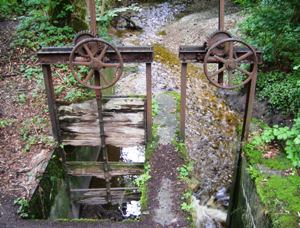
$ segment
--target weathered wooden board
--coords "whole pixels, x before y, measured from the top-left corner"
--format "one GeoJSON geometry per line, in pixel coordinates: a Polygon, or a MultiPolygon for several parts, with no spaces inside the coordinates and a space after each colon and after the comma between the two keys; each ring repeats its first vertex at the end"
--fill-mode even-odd
{"type": "MultiPolygon", "coordinates": [[[[112,145],[118,147],[127,147],[145,144],[145,98],[140,98],[121,97],[117,98],[113,98],[103,105],[104,126],[106,138],[106,144],[112,145]]],[[[96,100],[91,100],[85,102],[59,106],[58,110],[59,116],[59,122],[63,144],[77,146],[96,146],[100,145],[99,126],[98,114],[96,100]]]]}
{"type": "MultiPolygon", "coordinates": [[[[73,161],[71,162],[66,162],[66,166],[68,174],[74,176],[92,176],[97,177],[105,180],[104,164],[103,162],[99,162],[91,161],[87,162],[83,161],[73,161]]],[[[110,170],[108,171],[106,175],[110,175],[111,177],[115,176],[132,175],[139,175],[143,173],[144,165],[144,163],[134,163],[114,162],[109,162],[108,165],[110,170]]]]}
{"type": "MultiPolygon", "coordinates": [[[[106,188],[101,188],[97,189],[72,189],[70,190],[72,199],[73,200],[78,203],[83,204],[92,205],[105,204],[107,203],[106,196],[106,188]]],[[[126,187],[122,188],[111,188],[110,191],[112,200],[112,204],[118,204],[130,201],[131,200],[139,200],[140,198],[140,193],[138,192],[138,188],[134,187],[126,187]]]]}

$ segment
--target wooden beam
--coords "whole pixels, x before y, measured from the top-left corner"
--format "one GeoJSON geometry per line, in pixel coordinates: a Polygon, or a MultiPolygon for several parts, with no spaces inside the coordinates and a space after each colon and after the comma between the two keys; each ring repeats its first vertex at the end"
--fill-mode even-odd
{"type": "MultiPolygon", "coordinates": [[[[127,147],[145,144],[145,119],[144,115],[145,109],[145,98],[120,97],[122,98],[118,98],[112,99],[105,103],[103,107],[104,122],[104,126],[106,137],[106,142],[107,144],[119,147],[127,147]]],[[[66,145],[81,146],[96,146],[100,145],[99,124],[96,101],[95,100],[91,100],[85,102],[59,106],[59,121],[61,129],[62,142],[66,145]]]]}
{"type": "MultiPolygon", "coordinates": [[[[97,177],[103,179],[105,178],[104,166],[104,162],[86,161],[69,161],[71,162],[66,162],[66,166],[68,174],[74,176],[92,176],[97,177]]],[[[134,163],[114,162],[109,162],[108,164],[110,169],[108,173],[111,177],[115,176],[134,175],[139,175],[143,173],[144,165],[144,163],[134,163]]]]}
{"type": "MultiPolygon", "coordinates": [[[[42,48],[37,54],[38,58],[38,62],[41,64],[68,64],[69,62],[69,57],[73,48],[74,47],[49,47],[47,48],[42,48]]],[[[144,46],[146,47],[117,47],[117,48],[120,52],[122,56],[124,63],[148,63],[153,62],[153,51],[152,47],[148,46],[144,46]]],[[[118,56],[116,54],[113,50],[108,49],[107,52],[107,58],[109,59],[108,63],[113,63],[117,61],[118,60],[118,56]]]]}
{"type": "MultiPolygon", "coordinates": [[[[70,190],[71,196],[73,201],[80,204],[93,205],[105,204],[107,203],[106,196],[106,188],[99,188],[97,189],[72,189],[70,190]]],[[[111,189],[112,204],[118,204],[130,201],[131,200],[139,200],[141,195],[139,191],[138,193],[138,188],[134,187],[125,187],[121,188],[111,188],[110,191],[111,189]]]]}

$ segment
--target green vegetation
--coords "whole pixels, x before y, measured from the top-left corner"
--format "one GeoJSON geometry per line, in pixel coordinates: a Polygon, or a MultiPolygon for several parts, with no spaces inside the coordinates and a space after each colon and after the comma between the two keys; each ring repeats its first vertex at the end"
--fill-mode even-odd
{"type": "Polygon", "coordinates": [[[147,206],[148,198],[148,187],[147,182],[151,179],[150,170],[150,164],[146,163],[148,164],[145,164],[144,173],[141,175],[136,179],[135,180],[135,184],[138,186],[141,193],[141,197],[140,201],[142,210],[146,210],[147,206]]]}
{"type": "Polygon", "coordinates": [[[244,5],[249,14],[245,21],[240,26],[245,37],[255,46],[262,49],[264,62],[263,71],[259,73],[258,79],[258,97],[262,100],[267,100],[271,108],[296,115],[298,113],[300,106],[299,98],[300,94],[300,45],[299,41],[300,33],[300,2],[297,0],[271,0],[267,1],[263,0],[236,0],[236,2],[244,5]]]}
{"type": "Polygon", "coordinates": [[[177,168],[177,170],[179,173],[179,179],[186,180],[186,179],[191,177],[191,173],[193,170],[193,165],[190,163],[186,165],[182,165],[182,166],[177,168]]]}
{"type": "Polygon", "coordinates": [[[17,211],[18,215],[22,218],[28,218],[29,216],[29,203],[27,199],[21,198],[16,198],[18,199],[14,200],[14,205],[18,205],[19,207],[17,211]]]}
{"type": "Polygon", "coordinates": [[[9,126],[14,123],[15,120],[11,119],[8,119],[0,118],[0,129],[4,128],[8,126],[9,126]]]}
{"type": "Polygon", "coordinates": [[[257,192],[261,200],[265,207],[266,212],[270,215],[271,220],[274,227],[296,227],[298,223],[298,214],[300,210],[299,201],[300,178],[297,174],[296,170],[292,168],[292,164],[291,160],[287,159],[285,155],[281,153],[278,145],[270,144],[261,144],[262,137],[266,141],[271,138],[265,135],[260,138],[258,136],[251,142],[244,146],[244,151],[249,164],[247,171],[252,179],[255,180],[257,192]]]}
{"type": "Polygon", "coordinates": [[[277,141],[283,144],[285,153],[286,153],[287,157],[287,158],[291,160],[294,167],[300,168],[300,117],[298,117],[298,118],[294,120],[294,123],[291,128],[287,127],[280,127],[277,125],[275,125],[271,128],[266,128],[261,135],[254,138],[253,143],[256,145],[261,145],[264,143],[270,143],[276,140],[277,141]]]}
{"type": "Polygon", "coordinates": [[[27,152],[31,149],[32,146],[41,143],[49,146],[53,146],[56,144],[55,143],[54,139],[50,136],[43,134],[43,130],[47,127],[48,124],[45,119],[39,116],[35,116],[30,119],[27,119],[23,121],[22,126],[20,130],[20,134],[21,138],[25,145],[24,146],[24,151],[27,152]]]}

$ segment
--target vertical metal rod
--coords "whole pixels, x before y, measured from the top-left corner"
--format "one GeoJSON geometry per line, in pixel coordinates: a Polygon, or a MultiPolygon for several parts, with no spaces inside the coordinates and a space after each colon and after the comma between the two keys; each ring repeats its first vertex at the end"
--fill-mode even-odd
{"type": "Polygon", "coordinates": [[[219,3],[219,24],[218,28],[220,31],[224,31],[225,29],[224,20],[225,22],[224,16],[225,18],[225,2],[224,0],[220,0],[219,3]]]}
{"type": "Polygon", "coordinates": [[[187,75],[187,63],[183,62],[181,65],[181,102],[180,119],[180,136],[182,140],[185,140],[185,125],[186,107],[186,97],[187,75]]]}
{"type": "Polygon", "coordinates": [[[87,0],[88,13],[89,17],[89,28],[91,33],[95,35],[97,34],[97,30],[96,15],[96,7],[95,0],[87,0]]]}
{"type": "Polygon", "coordinates": [[[147,105],[146,115],[147,121],[146,119],[147,135],[147,142],[150,142],[152,139],[152,67],[151,63],[146,63],[146,87],[147,105]]]}
{"type": "MultiPolygon", "coordinates": [[[[95,89],[96,94],[96,98],[98,110],[99,127],[100,133],[100,146],[99,151],[100,149],[100,154],[102,154],[102,158],[104,163],[104,174],[106,185],[107,201],[110,205],[111,201],[111,187],[109,171],[108,156],[107,148],[105,140],[104,121],[103,117],[102,102],[102,94],[100,89],[96,90],[95,89]]],[[[98,72],[99,71],[95,71],[95,84],[96,86],[100,86],[100,76],[98,72]]]]}
{"type": "MultiPolygon", "coordinates": [[[[247,141],[249,133],[250,122],[252,117],[254,99],[255,97],[255,92],[257,76],[257,69],[258,68],[254,69],[254,76],[252,80],[247,84],[247,94],[245,111],[244,116],[243,127],[242,131],[241,140],[237,154],[233,176],[233,180],[231,186],[230,201],[226,223],[227,227],[231,227],[232,225],[232,219],[233,215],[238,203],[238,201],[235,197],[239,194],[239,191],[240,187],[239,186],[241,177],[240,176],[241,172],[242,160],[242,155],[243,145],[244,141],[247,141]]],[[[251,65],[251,69],[253,69],[253,65],[251,65]]]]}
{"type": "MultiPolygon", "coordinates": [[[[218,74],[218,82],[219,84],[223,84],[224,79],[224,75],[222,71],[221,73],[218,74]]],[[[220,69],[225,65],[223,63],[218,63],[218,69],[220,69]]]]}
{"type": "MultiPolygon", "coordinates": [[[[241,140],[243,143],[243,141],[247,141],[249,133],[250,124],[252,116],[254,99],[255,99],[255,92],[257,76],[257,69],[254,69],[254,75],[253,79],[249,82],[248,87],[246,102],[244,118],[243,125],[241,140]]],[[[251,67],[253,70],[253,65],[251,67]]]]}
{"type": "Polygon", "coordinates": [[[52,78],[51,69],[50,65],[46,64],[48,65],[43,64],[42,67],[44,79],[45,86],[47,97],[48,107],[50,116],[50,120],[52,125],[52,131],[54,139],[60,143],[60,130],[58,122],[57,111],[57,109],[55,101],[55,96],[53,83],[52,78]]]}

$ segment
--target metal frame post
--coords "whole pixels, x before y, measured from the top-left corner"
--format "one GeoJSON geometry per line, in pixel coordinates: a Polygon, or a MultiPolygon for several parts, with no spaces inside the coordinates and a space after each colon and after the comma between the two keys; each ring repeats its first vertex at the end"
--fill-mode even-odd
{"type": "Polygon", "coordinates": [[[95,0],[88,0],[86,1],[87,3],[89,18],[89,28],[91,33],[95,35],[97,34],[97,30],[96,15],[96,9],[95,0]]]}
{"type": "Polygon", "coordinates": [[[224,25],[225,17],[225,2],[224,0],[220,0],[219,3],[219,23],[218,28],[220,31],[224,31],[225,29],[225,23],[224,25]]]}
{"type": "Polygon", "coordinates": [[[150,142],[152,139],[152,64],[150,63],[146,63],[146,92],[147,100],[146,117],[147,137],[147,142],[150,142]]]}
{"type": "Polygon", "coordinates": [[[43,64],[42,67],[44,79],[45,87],[47,98],[48,106],[52,128],[52,133],[55,140],[59,143],[61,143],[60,134],[60,129],[58,119],[57,108],[55,100],[55,96],[53,83],[52,78],[51,68],[49,64],[43,64]]]}
{"type": "Polygon", "coordinates": [[[182,62],[181,65],[181,101],[180,120],[180,136],[182,140],[185,140],[185,126],[186,108],[186,95],[187,77],[187,64],[186,62],[182,62]]]}
{"type": "MultiPolygon", "coordinates": [[[[243,126],[241,138],[241,142],[249,140],[248,139],[250,124],[252,116],[253,110],[253,106],[255,97],[255,93],[257,77],[257,69],[258,68],[254,69],[254,74],[252,80],[251,79],[247,85],[248,88],[247,91],[246,103],[244,117],[243,122],[243,126]]],[[[253,65],[251,67],[253,70],[253,65]]]]}

